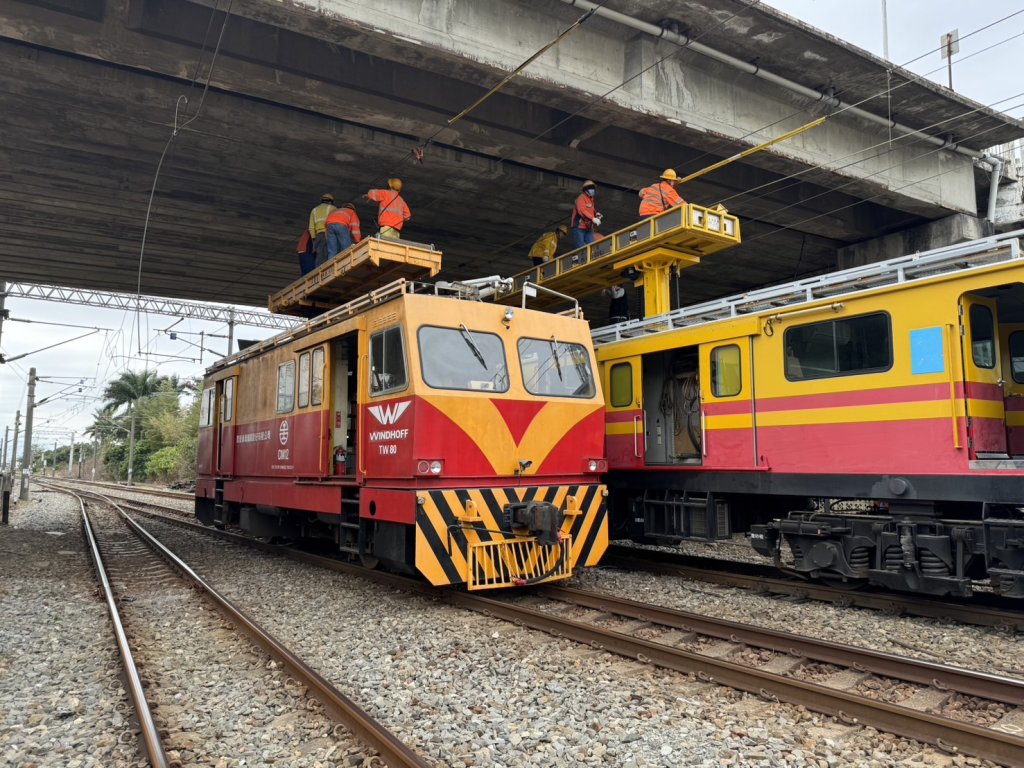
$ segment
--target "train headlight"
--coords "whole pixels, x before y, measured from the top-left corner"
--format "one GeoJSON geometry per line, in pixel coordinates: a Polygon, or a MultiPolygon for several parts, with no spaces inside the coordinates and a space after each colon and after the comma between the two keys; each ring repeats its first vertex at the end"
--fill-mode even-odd
{"type": "Polygon", "coordinates": [[[442,462],[438,460],[433,460],[430,465],[430,473],[433,475],[440,475],[442,471],[442,462]]]}
{"type": "Polygon", "coordinates": [[[603,459],[592,458],[585,461],[584,471],[592,473],[602,473],[608,470],[607,460],[603,459]]]}
{"type": "Polygon", "coordinates": [[[429,473],[430,467],[430,462],[424,460],[420,460],[417,464],[417,474],[425,475],[429,473]]]}

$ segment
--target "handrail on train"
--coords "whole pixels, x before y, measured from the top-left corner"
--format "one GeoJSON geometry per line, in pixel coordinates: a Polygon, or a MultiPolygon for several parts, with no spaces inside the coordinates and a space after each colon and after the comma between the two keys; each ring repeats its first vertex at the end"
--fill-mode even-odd
{"type": "Polygon", "coordinates": [[[782,284],[676,309],[664,314],[625,322],[596,329],[592,333],[595,346],[637,336],[751,314],[784,306],[810,302],[849,293],[934,277],[947,273],[985,266],[1021,258],[1020,240],[1024,235],[1022,229],[980,239],[812,277],[804,278],[782,284]]]}

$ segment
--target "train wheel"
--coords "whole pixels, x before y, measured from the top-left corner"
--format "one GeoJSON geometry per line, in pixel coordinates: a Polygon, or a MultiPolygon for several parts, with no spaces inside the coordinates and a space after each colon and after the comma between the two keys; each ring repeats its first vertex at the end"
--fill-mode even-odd
{"type": "Polygon", "coordinates": [[[366,568],[371,570],[375,569],[379,566],[380,562],[379,558],[369,554],[360,554],[359,557],[362,565],[366,568]]]}

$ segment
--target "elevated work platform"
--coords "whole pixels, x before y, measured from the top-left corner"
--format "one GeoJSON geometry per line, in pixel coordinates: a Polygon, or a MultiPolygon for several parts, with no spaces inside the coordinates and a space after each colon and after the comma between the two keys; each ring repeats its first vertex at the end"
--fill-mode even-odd
{"type": "MultiPolygon", "coordinates": [[[[720,208],[709,208],[693,203],[686,203],[617,231],[595,243],[570,252],[513,276],[514,290],[498,299],[503,303],[516,304],[521,302],[524,283],[531,282],[555,292],[580,298],[619,282],[625,270],[632,268],[637,271],[636,285],[645,287],[645,316],[660,315],[670,310],[669,279],[673,268],[682,269],[698,263],[702,257],[740,244],[739,219],[720,208]]],[[[531,306],[542,308],[556,304],[561,300],[555,295],[540,292],[530,300],[531,306]]]]}
{"type": "Polygon", "coordinates": [[[305,275],[268,299],[268,308],[271,312],[310,318],[350,301],[359,296],[400,278],[411,280],[433,277],[440,271],[442,253],[431,246],[407,241],[370,237],[361,241],[305,275]]]}

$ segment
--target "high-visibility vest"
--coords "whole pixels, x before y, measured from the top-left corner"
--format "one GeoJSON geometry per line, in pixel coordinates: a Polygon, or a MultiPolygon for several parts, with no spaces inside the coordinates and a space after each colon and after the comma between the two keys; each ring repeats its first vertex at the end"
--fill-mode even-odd
{"type": "Polygon", "coordinates": [[[649,216],[657,214],[685,202],[669,182],[663,181],[645,188],[640,191],[641,200],[639,210],[640,216],[649,216]]]}
{"type": "Polygon", "coordinates": [[[369,199],[379,203],[378,218],[378,227],[391,227],[397,230],[401,230],[404,223],[411,218],[411,212],[404,200],[397,191],[387,189],[373,189],[368,191],[367,195],[369,199]]]}
{"type": "Polygon", "coordinates": [[[335,210],[335,206],[326,202],[322,202],[311,210],[309,218],[308,230],[311,236],[315,238],[317,235],[325,232],[325,223],[328,215],[335,210]]]}
{"type": "Polygon", "coordinates": [[[595,211],[595,206],[594,199],[582,192],[576,200],[571,220],[571,226],[578,229],[585,230],[591,229],[595,211]]]}
{"type": "Polygon", "coordinates": [[[556,232],[552,231],[543,233],[533,245],[529,253],[529,258],[539,258],[546,262],[550,260],[555,254],[557,250],[558,237],[556,232]]]}
{"type": "Polygon", "coordinates": [[[352,235],[354,242],[359,242],[361,239],[360,221],[355,211],[350,208],[339,208],[329,214],[325,223],[327,225],[336,224],[340,224],[348,228],[352,235]]]}

